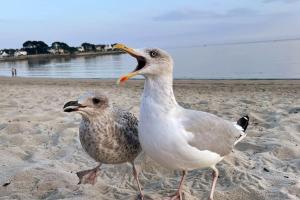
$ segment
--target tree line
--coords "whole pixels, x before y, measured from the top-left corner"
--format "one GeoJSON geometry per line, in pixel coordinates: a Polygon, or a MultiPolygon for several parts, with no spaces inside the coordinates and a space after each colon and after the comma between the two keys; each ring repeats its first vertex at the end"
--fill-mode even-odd
{"type": "Polygon", "coordinates": [[[78,52],[84,52],[101,51],[108,50],[106,49],[113,50],[105,47],[110,46],[111,48],[111,45],[107,45],[103,44],[97,45],[89,43],[86,42],[82,43],[80,47],[73,47],[63,42],[58,42],[60,41],[53,42],[49,47],[45,42],[41,41],[27,41],[25,42],[24,42],[21,49],[2,49],[1,51],[6,53],[12,55],[18,50],[25,51],[27,52],[27,55],[46,54],[51,54],[49,53],[58,54],[72,54],[78,52]]]}

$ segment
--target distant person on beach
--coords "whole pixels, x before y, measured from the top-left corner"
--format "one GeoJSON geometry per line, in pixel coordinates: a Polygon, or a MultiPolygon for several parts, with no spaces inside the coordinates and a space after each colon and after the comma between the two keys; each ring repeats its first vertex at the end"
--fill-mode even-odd
{"type": "Polygon", "coordinates": [[[14,68],[14,74],[15,78],[17,75],[17,70],[18,69],[14,68]]]}
{"type": "Polygon", "coordinates": [[[15,69],[13,68],[11,69],[12,77],[16,76],[15,75],[15,69]]]}

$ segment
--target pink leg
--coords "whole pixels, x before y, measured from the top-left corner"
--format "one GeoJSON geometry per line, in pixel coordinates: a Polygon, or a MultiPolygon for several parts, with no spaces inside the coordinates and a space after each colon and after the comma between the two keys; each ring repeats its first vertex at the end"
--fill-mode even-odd
{"type": "Polygon", "coordinates": [[[97,180],[97,175],[100,173],[98,173],[100,170],[101,162],[98,166],[92,169],[88,170],[81,171],[76,173],[79,179],[79,183],[77,184],[90,184],[94,185],[95,184],[97,180]]]}
{"type": "Polygon", "coordinates": [[[139,176],[138,178],[139,172],[137,172],[134,162],[132,162],[133,170],[133,174],[136,181],[138,185],[139,193],[140,191],[139,198],[137,198],[143,200],[144,198],[144,197],[141,187],[139,180],[139,176]]]}
{"type": "Polygon", "coordinates": [[[219,173],[218,169],[214,166],[212,167],[213,171],[213,175],[212,173],[213,176],[213,180],[210,194],[209,199],[209,200],[213,200],[213,197],[217,181],[219,174],[219,173]]]}
{"type": "Polygon", "coordinates": [[[174,193],[176,194],[170,197],[164,199],[166,200],[182,200],[182,186],[186,175],[186,171],[184,169],[183,173],[178,189],[176,193],[174,193]]]}

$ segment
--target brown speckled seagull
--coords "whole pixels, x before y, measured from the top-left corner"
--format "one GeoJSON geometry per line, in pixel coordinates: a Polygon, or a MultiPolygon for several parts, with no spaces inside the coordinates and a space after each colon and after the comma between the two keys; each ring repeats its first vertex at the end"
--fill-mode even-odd
{"type": "Polygon", "coordinates": [[[140,198],[143,199],[143,196],[138,177],[138,173],[135,166],[134,161],[141,151],[141,147],[138,138],[138,120],[133,114],[110,104],[106,95],[95,93],[87,93],[81,97],[80,97],[78,101],[70,101],[64,105],[64,112],[76,112],[81,114],[82,118],[80,125],[79,132],[80,141],[84,150],[95,160],[100,163],[97,167],[93,169],[78,172],[77,175],[80,179],[79,183],[86,183],[95,184],[98,173],[99,173],[101,164],[119,164],[129,162],[132,164],[134,177],[137,182],[140,194],[140,198]]]}

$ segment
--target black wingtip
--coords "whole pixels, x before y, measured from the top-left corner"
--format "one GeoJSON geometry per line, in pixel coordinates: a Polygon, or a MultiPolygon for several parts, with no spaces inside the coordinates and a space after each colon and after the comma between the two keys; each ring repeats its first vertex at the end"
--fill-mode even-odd
{"type": "Polygon", "coordinates": [[[243,128],[244,132],[245,132],[248,126],[249,122],[249,117],[250,116],[246,115],[244,116],[237,121],[237,124],[243,128]]]}

